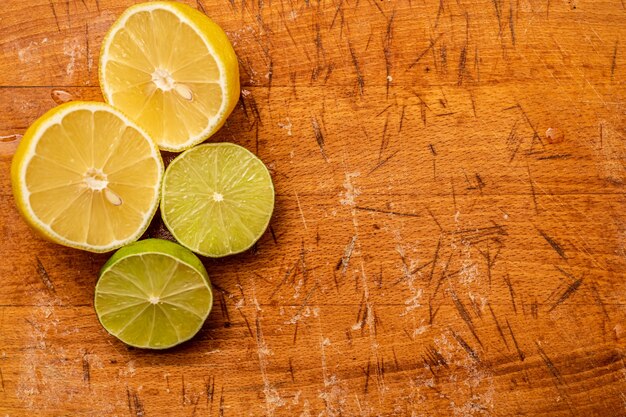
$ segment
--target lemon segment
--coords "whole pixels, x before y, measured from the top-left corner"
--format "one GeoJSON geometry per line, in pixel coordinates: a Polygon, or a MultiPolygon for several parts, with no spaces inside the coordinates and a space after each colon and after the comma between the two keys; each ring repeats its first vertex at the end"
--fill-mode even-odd
{"type": "Polygon", "coordinates": [[[117,110],[104,103],[71,102],[50,110],[39,119],[27,130],[13,158],[11,175],[16,205],[27,222],[43,236],[57,243],[94,252],[106,252],[138,239],[148,226],[158,206],[160,185],[164,169],[158,148],[143,130],[117,110]]]}
{"type": "Polygon", "coordinates": [[[123,111],[145,128],[155,140],[161,149],[178,152],[189,148],[207,139],[222,126],[238,101],[240,90],[238,62],[234,51],[224,31],[204,14],[186,5],[172,2],[157,1],[133,6],[126,10],[114,24],[104,39],[100,61],[100,82],[105,100],[123,111]]]}

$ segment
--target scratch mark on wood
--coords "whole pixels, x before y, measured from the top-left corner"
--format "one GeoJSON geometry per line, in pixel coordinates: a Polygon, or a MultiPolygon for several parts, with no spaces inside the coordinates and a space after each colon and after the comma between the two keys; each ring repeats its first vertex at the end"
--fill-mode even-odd
{"type": "Polygon", "coordinates": [[[469,30],[469,15],[465,12],[466,24],[466,36],[465,43],[462,47],[459,58],[458,71],[458,78],[457,85],[462,86],[466,70],[467,53],[469,30]]]}
{"type": "Polygon", "coordinates": [[[262,121],[261,118],[256,101],[253,96],[254,95],[248,95],[249,99],[249,106],[255,118],[255,121],[261,125],[262,125],[262,121]]]}
{"type": "Polygon", "coordinates": [[[5,384],[2,371],[0,367],[0,387],[2,390],[2,392],[5,392],[5,384]]]}
{"type": "Polygon", "coordinates": [[[228,307],[227,308],[225,297],[223,292],[219,291],[218,290],[220,306],[222,315],[224,319],[224,327],[226,328],[230,328],[231,326],[231,321],[229,316],[228,307]]]}
{"type": "Polygon", "coordinates": [[[435,297],[444,279],[448,278],[448,274],[447,271],[450,264],[450,262],[455,252],[451,252],[448,258],[444,267],[440,274],[440,276],[433,292],[431,299],[435,297]]]}
{"type": "Polygon", "coordinates": [[[336,19],[340,12],[342,12],[342,8],[344,1],[345,0],[340,0],[336,8],[335,14],[334,15],[329,29],[332,29],[336,20],[336,19]]]}
{"type": "Polygon", "coordinates": [[[295,345],[297,341],[298,329],[299,325],[299,321],[296,321],[294,328],[294,333],[292,341],[292,344],[295,345]]]}
{"type": "Polygon", "coordinates": [[[53,294],[57,292],[56,291],[53,283],[50,278],[48,273],[45,268],[40,259],[37,256],[35,257],[36,261],[36,270],[40,278],[45,286],[49,292],[53,294]]]}
{"type": "Polygon", "coordinates": [[[386,34],[383,44],[383,49],[385,61],[386,73],[386,98],[389,99],[389,91],[392,80],[391,70],[392,68],[392,64],[391,47],[393,35],[393,23],[395,15],[395,9],[391,15],[388,21],[387,27],[386,34]]]}
{"type": "Polygon", "coordinates": [[[277,240],[274,229],[273,229],[272,225],[269,225],[270,234],[271,234],[274,244],[277,244],[277,240]]]}
{"type": "Polygon", "coordinates": [[[373,3],[370,2],[370,4],[373,4],[374,4],[374,5],[382,15],[386,17],[386,16],[382,9],[376,0],[374,0],[373,3]]]}
{"type": "Polygon", "coordinates": [[[444,44],[440,49],[440,56],[442,67],[442,71],[445,75],[447,72],[447,46],[444,44]]]}
{"type": "Polygon", "coordinates": [[[71,28],[72,24],[71,23],[70,4],[70,0],[65,0],[66,17],[67,17],[68,24],[68,28],[71,28]]]}
{"type": "Polygon", "coordinates": [[[219,414],[219,417],[224,417],[224,413],[225,409],[224,404],[224,386],[222,386],[220,394],[219,414]]]}
{"type": "Polygon", "coordinates": [[[357,238],[357,235],[354,235],[346,247],[344,251],[344,255],[342,257],[339,261],[335,269],[338,270],[341,268],[341,274],[345,275],[354,249],[357,238]]]}
{"type": "Polygon", "coordinates": [[[535,341],[538,351],[545,365],[548,369],[550,373],[557,383],[557,385],[564,385],[564,382],[560,373],[558,369],[557,369],[552,361],[545,352],[538,341],[535,341]]]}
{"type": "Polygon", "coordinates": [[[509,346],[506,338],[505,337],[499,322],[492,308],[490,303],[486,303],[490,311],[492,317],[496,325],[497,330],[507,349],[508,350],[509,350],[509,346]]]}
{"type": "Polygon", "coordinates": [[[92,68],[93,59],[91,56],[91,51],[89,37],[89,27],[88,23],[85,23],[85,34],[86,50],[86,54],[87,66],[89,78],[91,78],[92,68]]]}
{"type": "Polygon", "coordinates": [[[355,210],[367,211],[376,213],[394,215],[406,217],[421,217],[420,215],[412,213],[407,213],[388,210],[379,209],[375,208],[360,206],[355,206],[355,210]]]}
{"type": "MultiPolygon", "coordinates": [[[[203,14],[207,15],[207,13],[201,1],[202,0],[196,0],[196,4],[199,11],[200,10],[203,14]]],[[[230,0],[231,5],[234,9],[234,6],[233,1],[235,0],[230,0]]]]}
{"type": "Polygon", "coordinates": [[[534,319],[538,319],[538,303],[536,299],[531,303],[531,315],[534,319]]]}
{"type": "Polygon", "coordinates": [[[483,345],[477,334],[475,330],[474,324],[469,313],[453,289],[450,289],[449,292],[456,308],[460,316],[466,324],[468,328],[478,343],[482,348],[483,345]]]}
{"type": "Polygon", "coordinates": [[[210,402],[211,406],[210,409],[212,408],[213,400],[214,400],[215,388],[215,377],[210,375],[208,379],[205,383],[206,400],[207,406],[210,402]]]}
{"type": "MultiPolygon", "coordinates": [[[[259,307],[257,307],[256,314],[256,336],[255,340],[257,345],[257,353],[259,364],[259,368],[262,378],[264,386],[263,392],[265,397],[267,416],[274,416],[274,410],[277,404],[277,401],[280,402],[280,398],[276,389],[271,384],[267,371],[268,362],[267,357],[270,351],[265,341],[262,330],[259,312],[259,307]]],[[[222,399],[221,400],[220,409],[222,408],[222,399]]],[[[223,389],[222,391],[222,397],[223,399],[223,389]]]]}
{"type": "Polygon", "coordinates": [[[437,349],[432,346],[428,346],[426,349],[426,353],[422,355],[422,360],[424,364],[435,377],[437,368],[442,367],[442,366],[448,370],[449,366],[447,362],[443,356],[437,349]]]}
{"type": "Polygon", "coordinates": [[[408,66],[407,71],[411,69],[420,62],[420,61],[425,55],[431,51],[438,41],[443,35],[441,32],[435,39],[432,39],[431,37],[428,47],[418,54],[417,58],[408,66]]]}
{"type": "Polygon", "coordinates": [[[500,8],[499,4],[499,0],[492,0],[492,4],[493,4],[495,9],[496,15],[498,21],[499,33],[500,39],[502,35],[502,25],[500,8]]]}
{"type": "MultiPolygon", "coordinates": [[[[403,273],[405,274],[392,284],[394,286],[404,281],[407,281],[409,278],[428,266],[432,264],[432,261],[423,264],[418,266],[409,272],[408,269],[408,265],[405,257],[401,255],[401,257],[403,265],[403,269],[409,273],[405,272],[403,273]]],[[[382,268],[381,270],[381,275],[382,273],[382,268]]]]}
{"type": "Polygon", "coordinates": [[[509,12],[509,25],[512,45],[515,46],[516,42],[516,38],[515,31],[513,15],[513,7],[511,1],[512,0],[509,0],[509,7],[510,5],[509,12]]]}
{"type": "Polygon", "coordinates": [[[510,324],[507,318],[506,320],[505,318],[507,326],[509,330],[509,333],[516,349],[519,358],[522,363],[525,359],[525,355],[524,353],[520,348],[516,338],[513,332],[510,324]]]}
{"type": "Polygon", "coordinates": [[[512,306],[515,314],[517,314],[517,311],[515,299],[515,293],[509,277],[508,273],[504,276],[504,280],[508,288],[509,293],[511,300],[512,306]]]}
{"type": "Polygon", "coordinates": [[[413,91],[412,90],[413,95],[415,95],[418,99],[420,103],[420,115],[424,126],[426,126],[426,109],[430,110],[430,108],[417,92],[413,91]]]}
{"type": "Polygon", "coordinates": [[[438,241],[433,257],[432,265],[431,270],[429,276],[428,283],[432,282],[436,266],[437,266],[437,262],[439,255],[442,239],[442,235],[440,235],[438,241]]]}
{"type": "Polygon", "coordinates": [[[274,74],[273,65],[273,61],[270,57],[268,68],[267,79],[268,77],[268,82],[267,93],[268,91],[267,97],[269,103],[270,100],[270,96],[273,78],[273,72],[274,74]]]}
{"type": "Polygon", "coordinates": [[[489,244],[487,244],[487,251],[485,252],[479,248],[478,249],[479,253],[482,255],[486,262],[487,263],[488,279],[489,286],[491,286],[492,280],[492,270],[496,263],[497,258],[500,252],[501,248],[498,248],[497,252],[492,257],[491,252],[489,246],[489,244]]]}
{"type": "Polygon", "coordinates": [[[144,417],[145,413],[144,411],[143,404],[140,399],[136,391],[131,392],[127,386],[127,393],[129,409],[132,415],[133,411],[136,417],[144,417]],[[131,397],[132,399],[132,406],[131,403],[131,397]]]}
{"type": "Polygon", "coordinates": [[[509,163],[513,162],[520,148],[522,143],[522,139],[516,137],[516,128],[518,121],[516,121],[513,125],[510,132],[506,142],[508,146],[514,146],[513,150],[509,159],[509,163]]]}
{"type": "Polygon", "coordinates": [[[535,214],[539,214],[539,210],[537,200],[536,193],[533,180],[531,174],[529,165],[527,163],[527,170],[529,178],[530,188],[531,186],[531,193],[535,211],[535,214]]]}
{"type": "MultiPolygon", "coordinates": [[[[572,283],[570,284],[559,298],[547,312],[551,312],[575,293],[579,289],[583,282],[584,277],[580,277],[582,278],[577,279],[572,283]]],[[[568,273],[559,267],[555,267],[563,274],[568,277],[572,277],[572,275],[568,273]]]]}
{"type": "Polygon", "coordinates": [[[610,320],[610,318],[607,310],[605,304],[601,298],[599,293],[595,282],[591,284],[591,287],[594,299],[596,305],[600,307],[603,313],[603,314],[607,320],[610,320]]]}
{"type": "Polygon", "coordinates": [[[277,293],[283,284],[285,284],[292,274],[292,273],[296,272],[297,267],[300,260],[296,260],[290,269],[286,270],[283,278],[279,284],[275,287],[270,296],[271,300],[277,293]]]}
{"type": "Polygon", "coordinates": [[[369,385],[370,376],[370,372],[371,360],[368,359],[367,367],[366,370],[363,370],[365,376],[364,391],[363,389],[364,394],[367,394],[369,385]]]}
{"type": "Polygon", "coordinates": [[[131,415],[134,414],[133,411],[132,405],[131,394],[129,389],[127,385],[126,389],[127,393],[127,404],[129,411],[131,415]]]}
{"type": "Polygon", "coordinates": [[[617,58],[618,44],[618,40],[615,41],[615,42],[610,71],[611,77],[611,81],[615,80],[614,79],[615,70],[617,65],[617,58]]]}
{"type": "Polygon", "coordinates": [[[434,28],[437,29],[439,24],[439,21],[441,16],[444,11],[444,0],[439,0],[439,5],[436,16],[434,28]]]}
{"type": "Polygon", "coordinates": [[[298,316],[304,309],[307,306],[310,299],[313,294],[318,288],[317,282],[314,286],[305,297],[304,301],[296,312],[294,316],[298,316]]]}
{"type": "Polygon", "coordinates": [[[292,382],[295,382],[295,375],[292,362],[292,358],[290,357],[288,362],[289,364],[289,370],[292,382]]]}
{"type": "Polygon", "coordinates": [[[185,405],[187,401],[186,397],[186,393],[185,380],[184,375],[181,375],[181,403],[183,406],[185,405]]]}
{"type": "Polygon", "coordinates": [[[438,227],[441,232],[444,232],[444,230],[440,223],[432,212],[429,207],[425,207],[428,213],[438,227]]]}
{"type": "Polygon", "coordinates": [[[245,315],[241,310],[242,309],[237,309],[237,310],[244,320],[245,323],[248,329],[250,336],[250,337],[254,339],[254,335],[251,329],[250,323],[245,315]]]}
{"type": "Polygon", "coordinates": [[[558,242],[549,236],[542,230],[536,227],[537,230],[540,234],[547,242],[558,255],[563,259],[567,259],[567,257],[563,248],[558,242]]]}
{"type": "Polygon", "coordinates": [[[474,63],[474,67],[476,74],[477,83],[480,83],[480,60],[478,50],[478,46],[475,46],[474,63]]]}
{"type": "Polygon", "coordinates": [[[361,96],[363,96],[364,92],[364,81],[360,68],[359,63],[353,48],[350,42],[348,41],[349,52],[350,52],[351,57],[355,70],[357,78],[358,89],[361,96]]]}
{"type": "Polygon", "coordinates": [[[82,360],[83,380],[85,382],[89,385],[90,385],[90,364],[87,358],[87,354],[83,354],[82,360]]]}
{"type": "Polygon", "coordinates": [[[391,159],[400,151],[398,150],[396,150],[390,155],[381,161],[377,163],[377,165],[369,171],[367,175],[369,175],[371,174],[388,162],[391,159]]]}
{"type": "Polygon", "coordinates": [[[192,402],[193,407],[191,417],[195,417],[197,409],[197,406],[200,400],[200,395],[196,395],[192,402]]]}
{"type": "Polygon", "coordinates": [[[379,164],[381,160],[385,150],[388,145],[389,139],[387,135],[387,131],[389,118],[389,113],[387,113],[383,129],[381,141],[378,158],[378,162],[379,164]]]}
{"type": "Polygon", "coordinates": [[[402,130],[404,120],[405,116],[406,105],[403,105],[402,107],[400,119],[399,124],[398,132],[399,134],[402,130]]]}
{"type": "Polygon", "coordinates": [[[396,105],[397,104],[393,103],[387,106],[377,114],[376,115],[375,117],[377,117],[386,112],[392,107],[396,105]]]}
{"type": "Polygon", "coordinates": [[[483,241],[490,240],[497,242],[499,242],[501,236],[508,236],[508,232],[506,230],[506,226],[500,225],[494,222],[492,222],[494,226],[481,227],[481,228],[464,229],[454,232],[459,237],[463,244],[475,244],[483,241]]]}
{"type": "MultiPolygon", "coordinates": [[[[432,161],[433,175],[433,179],[436,180],[436,158],[434,157],[433,156],[432,161]]],[[[431,144],[431,151],[433,151],[434,147],[433,149],[431,144]]],[[[436,154],[437,153],[433,154],[436,155],[436,154]]]]}
{"type": "Polygon", "coordinates": [[[475,98],[473,93],[471,89],[468,89],[472,106],[473,116],[476,117],[477,117],[476,106],[475,98]]]}
{"type": "Polygon", "coordinates": [[[553,155],[546,156],[540,157],[538,157],[537,160],[547,160],[564,159],[568,159],[573,155],[569,154],[557,154],[553,155]]]}
{"type": "Polygon", "coordinates": [[[452,335],[459,345],[465,350],[469,357],[473,359],[475,362],[480,363],[480,359],[475,350],[471,348],[467,342],[458,334],[454,331],[455,330],[450,329],[452,335]]]}
{"type": "Polygon", "coordinates": [[[57,29],[60,33],[60,27],[58,17],[53,3],[52,0],[49,0],[49,4],[53,14],[56,26],[57,26],[57,29]]]}
{"type": "Polygon", "coordinates": [[[316,55],[317,67],[321,67],[320,59],[320,55],[323,59],[325,63],[326,60],[325,55],[325,51],[323,46],[321,32],[320,24],[316,23],[315,27],[316,33],[315,41],[316,49],[316,55]]]}
{"type": "Polygon", "coordinates": [[[333,63],[332,62],[327,66],[327,70],[324,79],[324,84],[326,84],[330,77],[335,67],[333,63]]]}
{"type": "Polygon", "coordinates": [[[429,325],[433,325],[434,321],[435,318],[441,306],[442,305],[437,306],[437,307],[433,312],[432,305],[432,297],[429,301],[429,325]]]}
{"type": "Polygon", "coordinates": [[[320,151],[325,161],[328,163],[329,161],[324,149],[325,141],[323,134],[317,119],[314,115],[311,120],[312,125],[317,143],[320,149],[320,151]]]}
{"type": "Polygon", "coordinates": [[[457,206],[456,195],[454,183],[454,178],[451,177],[451,192],[453,201],[454,213],[459,213],[457,206]]]}
{"type": "Polygon", "coordinates": [[[305,230],[308,230],[307,224],[301,206],[299,198],[297,191],[294,191],[299,211],[304,227],[305,230]]]}
{"type": "Polygon", "coordinates": [[[396,347],[392,346],[392,352],[394,359],[395,370],[398,371],[400,370],[399,364],[396,353],[395,348],[396,347]]]}

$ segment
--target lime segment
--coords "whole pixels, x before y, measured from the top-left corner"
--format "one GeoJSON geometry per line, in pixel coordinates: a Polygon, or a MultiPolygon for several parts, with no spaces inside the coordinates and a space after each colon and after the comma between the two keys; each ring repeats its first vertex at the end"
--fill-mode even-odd
{"type": "Polygon", "coordinates": [[[263,234],[269,223],[274,205],[274,190],[271,177],[265,165],[253,154],[244,148],[230,143],[215,143],[201,145],[187,151],[176,158],[169,166],[164,176],[161,211],[163,219],[167,227],[179,243],[197,253],[211,257],[219,257],[242,252],[251,247],[263,234]]]}
{"type": "Polygon", "coordinates": [[[101,323],[106,330],[128,345],[142,348],[159,349],[169,348],[192,338],[201,328],[211,309],[213,300],[209,279],[206,271],[200,260],[190,251],[173,242],[157,239],[149,239],[134,243],[117,251],[102,269],[95,291],[95,309],[101,323]]]}

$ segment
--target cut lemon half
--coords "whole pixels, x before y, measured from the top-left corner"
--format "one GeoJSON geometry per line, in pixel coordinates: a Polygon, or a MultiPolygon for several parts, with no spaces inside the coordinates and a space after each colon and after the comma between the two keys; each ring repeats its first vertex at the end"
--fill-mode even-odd
{"type": "Polygon", "coordinates": [[[197,253],[208,257],[219,257],[242,252],[251,247],[261,236],[268,226],[274,206],[274,190],[271,176],[264,164],[253,154],[241,146],[229,143],[202,144],[185,152],[171,162],[166,171],[163,182],[161,212],[164,223],[179,243],[197,253]]]}
{"type": "Polygon", "coordinates": [[[107,331],[128,345],[141,348],[164,349],[172,347],[190,339],[199,331],[211,310],[213,299],[209,278],[205,269],[201,262],[192,252],[173,242],[157,239],[147,239],[127,246],[117,251],[103,267],[96,286],[94,306],[100,322],[107,331]]]}
{"type": "Polygon", "coordinates": [[[123,111],[145,128],[161,149],[179,152],[200,143],[216,132],[224,123],[238,101],[240,91],[238,61],[232,46],[223,30],[205,15],[189,6],[174,2],[157,1],[135,5],[127,9],[113,25],[103,41],[100,62],[100,83],[106,101],[123,111]]]}
{"type": "Polygon", "coordinates": [[[57,243],[94,252],[107,252],[138,239],[148,226],[158,206],[160,186],[164,168],[158,148],[143,130],[117,110],[104,103],[71,102],[50,110],[40,118],[26,131],[13,158],[11,175],[16,205],[27,222],[42,235],[57,243]]]}

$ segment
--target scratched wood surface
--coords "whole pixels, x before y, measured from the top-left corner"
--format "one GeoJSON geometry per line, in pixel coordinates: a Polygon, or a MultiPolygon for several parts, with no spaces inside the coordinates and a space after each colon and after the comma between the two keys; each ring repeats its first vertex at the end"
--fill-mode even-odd
{"type": "MultiPolygon", "coordinates": [[[[11,191],[8,166],[26,126],[57,103],[73,99],[101,100],[97,74],[98,51],[106,29],[133,0],[2,0],[0,22],[0,414],[12,416],[184,416],[626,416],[626,168],[626,6],[623,0],[449,0],[433,1],[413,0],[202,0],[186,2],[208,14],[226,30],[239,56],[243,91],[239,106],[214,140],[237,142],[259,155],[272,170],[278,201],[270,228],[253,250],[239,256],[205,262],[216,289],[215,309],[196,339],[168,352],[154,353],[127,348],[100,328],[92,306],[94,283],[107,255],[94,255],[60,247],[37,238],[17,215],[11,191]]],[[[167,235],[156,218],[147,235],[167,235]]]]}

